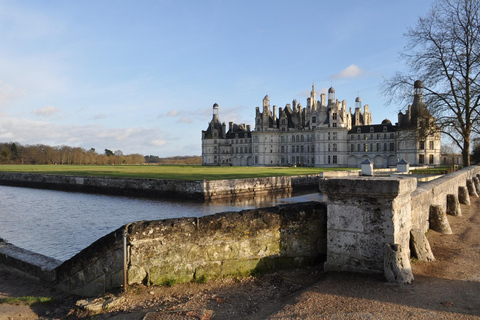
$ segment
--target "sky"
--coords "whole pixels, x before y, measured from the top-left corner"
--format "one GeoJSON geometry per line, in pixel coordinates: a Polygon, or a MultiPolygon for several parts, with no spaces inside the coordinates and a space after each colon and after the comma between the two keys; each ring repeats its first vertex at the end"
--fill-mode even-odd
{"type": "Polygon", "coordinates": [[[305,107],[313,83],[318,94],[326,92],[331,85],[335,90],[337,99],[347,101],[347,108],[354,108],[357,95],[370,107],[374,124],[388,118],[395,124],[398,112],[407,106],[389,105],[381,92],[382,80],[405,68],[399,57],[406,44],[403,34],[429,11],[433,0],[404,0],[400,1],[368,0],[307,1],[257,0],[229,1],[199,0],[147,0],[129,1],[115,0],[89,1],[0,0],[0,142],[15,142],[25,145],[40,144],[92,148],[101,154],[105,149],[163,157],[187,155],[201,155],[201,131],[206,130],[212,117],[212,105],[218,102],[220,121],[254,125],[255,107],[260,106],[265,95],[269,94],[271,106],[283,107],[295,99],[305,107]]]}

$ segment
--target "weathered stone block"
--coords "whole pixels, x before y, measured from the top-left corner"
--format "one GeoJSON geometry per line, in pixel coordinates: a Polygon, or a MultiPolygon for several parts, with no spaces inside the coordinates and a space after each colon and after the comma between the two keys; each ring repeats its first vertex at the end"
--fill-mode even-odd
{"type": "Polygon", "coordinates": [[[148,271],[148,279],[147,281],[149,285],[169,285],[173,283],[181,283],[190,282],[194,277],[194,270],[191,265],[180,265],[175,268],[169,264],[165,266],[157,266],[151,267],[148,271]]]}
{"type": "Polygon", "coordinates": [[[261,259],[252,259],[248,260],[232,260],[224,261],[222,265],[222,276],[246,276],[251,274],[253,270],[255,270],[260,263],[261,259]]]}
{"type": "Polygon", "coordinates": [[[106,292],[105,285],[105,277],[104,275],[96,279],[82,285],[78,285],[74,287],[71,288],[71,292],[78,295],[83,296],[91,296],[106,292]]]}
{"type": "Polygon", "coordinates": [[[414,279],[410,263],[409,257],[406,251],[401,245],[395,244],[390,244],[386,243],[384,247],[384,274],[387,280],[387,281],[402,284],[411,283],[414,279]]]}
{"type": "Polygon", "coordinates": [[[447,211],[446,213],[453,216],[462,216],[462,214],[459,200],[456,194],[448,194],[447,197],[447,211]]]}
{"type": "Polygon", "coordinates": [[[412,229],[410,235],[411,233],[410,241],[410,245],[412,256],[416,257],[420,261],[434,261],[435,259],[433,254],[427,238],[422,230],[418,229],[412,229]]]}
{"type": "Polygon", "coordinates": [[[222,272],[222,263],[219,261],[206,261],[205,263],[199,266],[195,269],[194,275],[194,279],[199,279],[203,276],[207,279],[212,279],[219,278],[223,275],[222,272]]]}
{"type": "Polygon", "coordinates": [[[100,277],[104,274],[103,262],[101,258],[93,263],[83,270],[84,277],[86,282],[89,282],[100,277]]]}
{"type": "Polygon", "coordinates": [[[468,179],[467,182],[467,187],[469,195],[470,196],[474,197],[478,197],[474,183],[472,179],[468,179]]]}
{"type": "Polygon", "coordinates": [[[429,213],[430,229],[439,232],[443,234],[452,234],[452,231],[449,224],[447,217],[445,213],[440,205],[432,205],[431,204],[429,213]]]}
{"type": "MultiPolygon", "coordinates": [[[[106,283],[106,289],[109,290],[121,287],[123,284],[123,280],[124,274],[123,269],[121,270],[119,270],[116,272],[106,275],[108,277],[106,283]]],[[[137,282],[139,283],[143,283],[143,281],[141,282],[137,282]]]]}
{"type": "Polygon", "coordinates": [[[473,179],[474,184],[477,194],[480,192],[480,181],[478,177],[476,176],[475,176],[471,179],[473,179]]]}
{"type": "Polygon", "coordinates": [[[364,219],[363,210],[357,206],[342,204],[331,203],[333,204],[329,204],[328,209],[327,228],[329,229],[351,231],[364,232],[364,219]]]}
{"type": "Polygon", "coordinates": [[[135,283],[139,283],[140,284],[145,283],[147,278],[147,274],[146,270],[142,267],[136,266],[131,266],[128,268],[127,277],[127,283],[130,285],[135,283]]]}
{"type": "Polygon", "coordinates": [[[468,188],[465,186],[459,186],[458,189],[458,199],[461,204],[470,205],[470,199],[468,191],[468,188]]]}

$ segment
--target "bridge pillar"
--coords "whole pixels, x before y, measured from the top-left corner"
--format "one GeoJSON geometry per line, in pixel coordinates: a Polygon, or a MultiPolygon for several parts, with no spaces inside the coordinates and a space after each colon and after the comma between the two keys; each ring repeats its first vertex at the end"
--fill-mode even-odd
{"type": "Polygon", "coordinates": [[[327,259],[325,265],[325,271],[346,271],[376,273],[384,273],[384,248],[386,244],[398,244],[409,254],[409,244],[411,225],[411,194],[416,188],[418,181],[414,178],[368,177],[346,177],[320,180],[319,185],[320,191],[328,197],[327,204],[327,259]]]}

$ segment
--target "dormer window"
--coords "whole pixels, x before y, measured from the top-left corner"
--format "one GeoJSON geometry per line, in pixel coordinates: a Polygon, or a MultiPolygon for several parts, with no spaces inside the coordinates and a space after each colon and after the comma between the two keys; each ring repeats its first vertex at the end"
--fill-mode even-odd
{"type": "Polygon", "coordinates": [[[373,133],[374,132],[374,128],[372,127],[370,127],[370,132],[373,133]]]}
{"type": "Polygon", "coordinates": [[[357,133],[361,133],[361,128],[357,128],[357,133]]]}
{"type": "Polygon", "coordinates": [[[383,128],[383,132],[387,132],[387,127],[385,125],[383,128]]]}

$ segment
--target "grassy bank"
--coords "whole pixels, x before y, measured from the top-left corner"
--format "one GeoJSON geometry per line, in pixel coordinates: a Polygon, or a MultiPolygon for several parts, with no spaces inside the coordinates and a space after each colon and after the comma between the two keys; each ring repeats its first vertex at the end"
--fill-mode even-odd
{"type": "Polygon", "coordinates": [[[95,176],[119,178],[149,178],[154,179],[207,180],[228,179],[261,177],[286,176],[316,174],[327,171],[352,170],[356,169],[342,168],[318,168],[296,167],[207,167],[195,165],[123,165],[116,166],[102,165],[93,166],[84,165],[0,165],[0,172],[25,172],[45,174],[75,175],[80,176],[95,176]]]}

